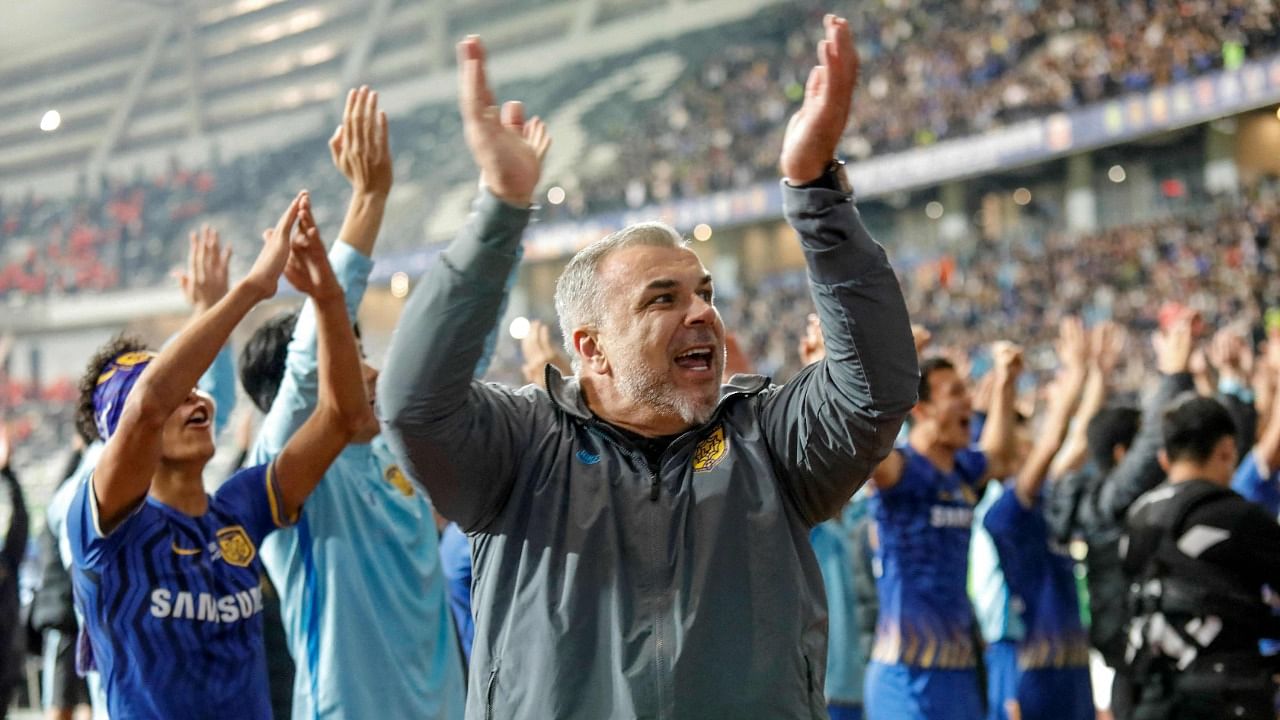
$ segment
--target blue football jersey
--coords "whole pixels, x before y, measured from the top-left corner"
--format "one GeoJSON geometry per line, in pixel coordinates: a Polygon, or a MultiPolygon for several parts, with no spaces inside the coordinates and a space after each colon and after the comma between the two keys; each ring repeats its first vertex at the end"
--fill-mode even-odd
{"type": "Polygon", "coordinates": [[[872,657],[877,662],[929,669],[972,669],[977,666],[973,638],[973,614],[966,590],[969,545],[976,495],[974,487],[985,471],[986,458],[978,449],[959,452],[952,472],[942,472],[925,457],[907,446],[900,449],[905,461],[902,477],[894,487],[874,494],[871,505],[879,540],[877,592],[880,605],[872,657]]]}
{"type": "Polygon", "coordinates": [[[1026,637],[1018,645],[1017,662],[1020,673],[1017,696],[1026,720],[1085,720],[1095,716],[1089,680],[1089,643],[1080,615],[1073,561],[1064,548],[1056,547],[1052,540],[1042,509],[1024,507],[1011,489],[998,498],[984,518],[984,524],[995,545],[1010,593],[1018,599],[1026,637]]]}
{"type": "Polygon", "coordinates": [[[236,473],[211,496],[206,514],[194,518],[147,497],[133,514],[105,536],[100,531],[91,481],[81,485],[69,509],[66,527],[73,558],[75,599],[83,614],[92,660],[101,673],[112,718],[271,720],[263,635],[261,569],[257,548],[267,533],[285,524],[279,492],[269,466],[257,466],[236,473]]]}

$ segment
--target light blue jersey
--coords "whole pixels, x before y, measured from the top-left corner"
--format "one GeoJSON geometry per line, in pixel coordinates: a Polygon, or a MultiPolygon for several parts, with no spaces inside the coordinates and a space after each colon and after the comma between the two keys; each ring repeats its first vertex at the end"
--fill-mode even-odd
{"type": "Polygon", "coordinates": [[[861,707],[863,700],[864,674],[868,660],[860,643],[857,614],[858,602],[855,586],[855,552],[854,534],[860,522],[868,513],[868,498],[866,492],[859,492],[838,517],[823,522],[811,529],[810,538],[824,580],[828,611],[828,647],[825,686],[826,699],[829,704],[861,707]]]}
{"type": "MultiPolygon", "coordinates": [[[[463,717],[465,691],[461,657],[448,607],[431,504],[401,471],[379,437],[369,444],[351,444],[342,452],[305,503],[296,526],[271,534],[260,550],[263,562],[281,597],[284,626],[296,667],[293,709],[294,719],[383,718],[450,719],[463,717]]],[[[315,407],[318,388],[315,313],[309,300],[301,310],[288,351],[285,375],[248,460],[253,465],[275,456],[315,407]]],[[[330,261],[345,292],[348,311],[354,317],[364,294],[372,261],[339,240],[330,252],[330,261]]]]}

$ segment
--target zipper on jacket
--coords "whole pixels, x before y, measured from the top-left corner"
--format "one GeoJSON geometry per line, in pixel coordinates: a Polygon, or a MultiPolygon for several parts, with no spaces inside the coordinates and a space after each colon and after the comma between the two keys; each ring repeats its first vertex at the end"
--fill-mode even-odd
{"type": "Polygon", "coordinates": [[[655,502],[659,499],[660,491],[660,479],[658,475],[651,472],[650,474],[651,478],[650,501],[655,502]]]}
{"type": "Polygon", "coordinates": [[[486,705],[485,716],[486,720],[493,720],[493,711],[494,699],[496,688],[498,669],[495,667],[490,674],[486,694],[486,705]]]}

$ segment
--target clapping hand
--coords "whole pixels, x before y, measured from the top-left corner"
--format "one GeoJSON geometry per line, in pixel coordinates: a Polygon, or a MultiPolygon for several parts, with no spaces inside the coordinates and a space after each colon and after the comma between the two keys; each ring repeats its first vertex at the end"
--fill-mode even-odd
{"type": "Polygon", "coordinates": [[[218,231],[206,224],[197,231],[191,232],[189,236],[190,247],[186,271],[177,270],[172,274],[178,281],[187,300],[197,314],[207,310],[223,298],[228,290],[228,270],[232,251],[230,247],[221,247],[218,231]]]}
{"type": "Polygon", "coordinates": [[[536,117],[526,123],[522,105],[519,101],[506,101],[499,110],[487,80],[484,49],[479,37],[471,36],[458,44],[457,50],[460,75],[459,104],[463,122],[465,139],[474,160],[481,171],[481,182],[498,198],[509,204],[520,207],[529,206],[541,172],[542,160],[550,144],[545,125],[536,117]]]}
{"type": "Polygon", "coordinates": [[[307,191],[303,190],[294,199],[282,214],[275,227],[263,232],[263,245],[249,272],[242,282],[255,289],[262,299],[270,298],[275,295],[280,277],[290,256],[290,243],[301,205],[305,202],[310,203],[307,191]]]}
{"type": "Polygon", "coordinates": [[[858,81],[859,61],[847,20],[830,14],[824,17],[825,36],[817,47],[818,65],[813,68],[807,80],[803,104],[790,120],[785,133],[780,160],[780,171],[791,185],[801,185],[817,179],[833,159],[841,137],[847,124],[853,93],[858,81]]]}
{"type": "Polygon", "coordinates": [[[348,180],[357,194],[370,193],[386,196],[390,191],[393,180],[393,165],[389,145],[387,114],[378,108],[378,93],[363,86],[348,93],[342,121],[328,142],[334,164],[348,180]]]}
{"type": "Polygon", "coordinates": [[[329,262],[311,210],[309,197],[304,195],[298,209],[298,228],[289,241],[291,251],[284,269],[285,276],[294,287],[317,302],[343,297],[343,291],[329,262]]]}

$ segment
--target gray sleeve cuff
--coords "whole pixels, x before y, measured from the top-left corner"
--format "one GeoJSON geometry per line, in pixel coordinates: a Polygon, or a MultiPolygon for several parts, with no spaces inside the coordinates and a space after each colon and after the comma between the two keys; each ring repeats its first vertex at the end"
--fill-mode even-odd
{"type": "Polygon", "coordinates": [[[473,205],[473,214],[468,221],[468,227],[445,252],[451,265],[461,274],[476,277],[489,276],[497,287],[505,286],[506,280],[505,267],[502,273],[493,273],[489,261],[514,262],[521,235],[537,206],[518,208],[503,201],[482,187],[473,205]]]}

